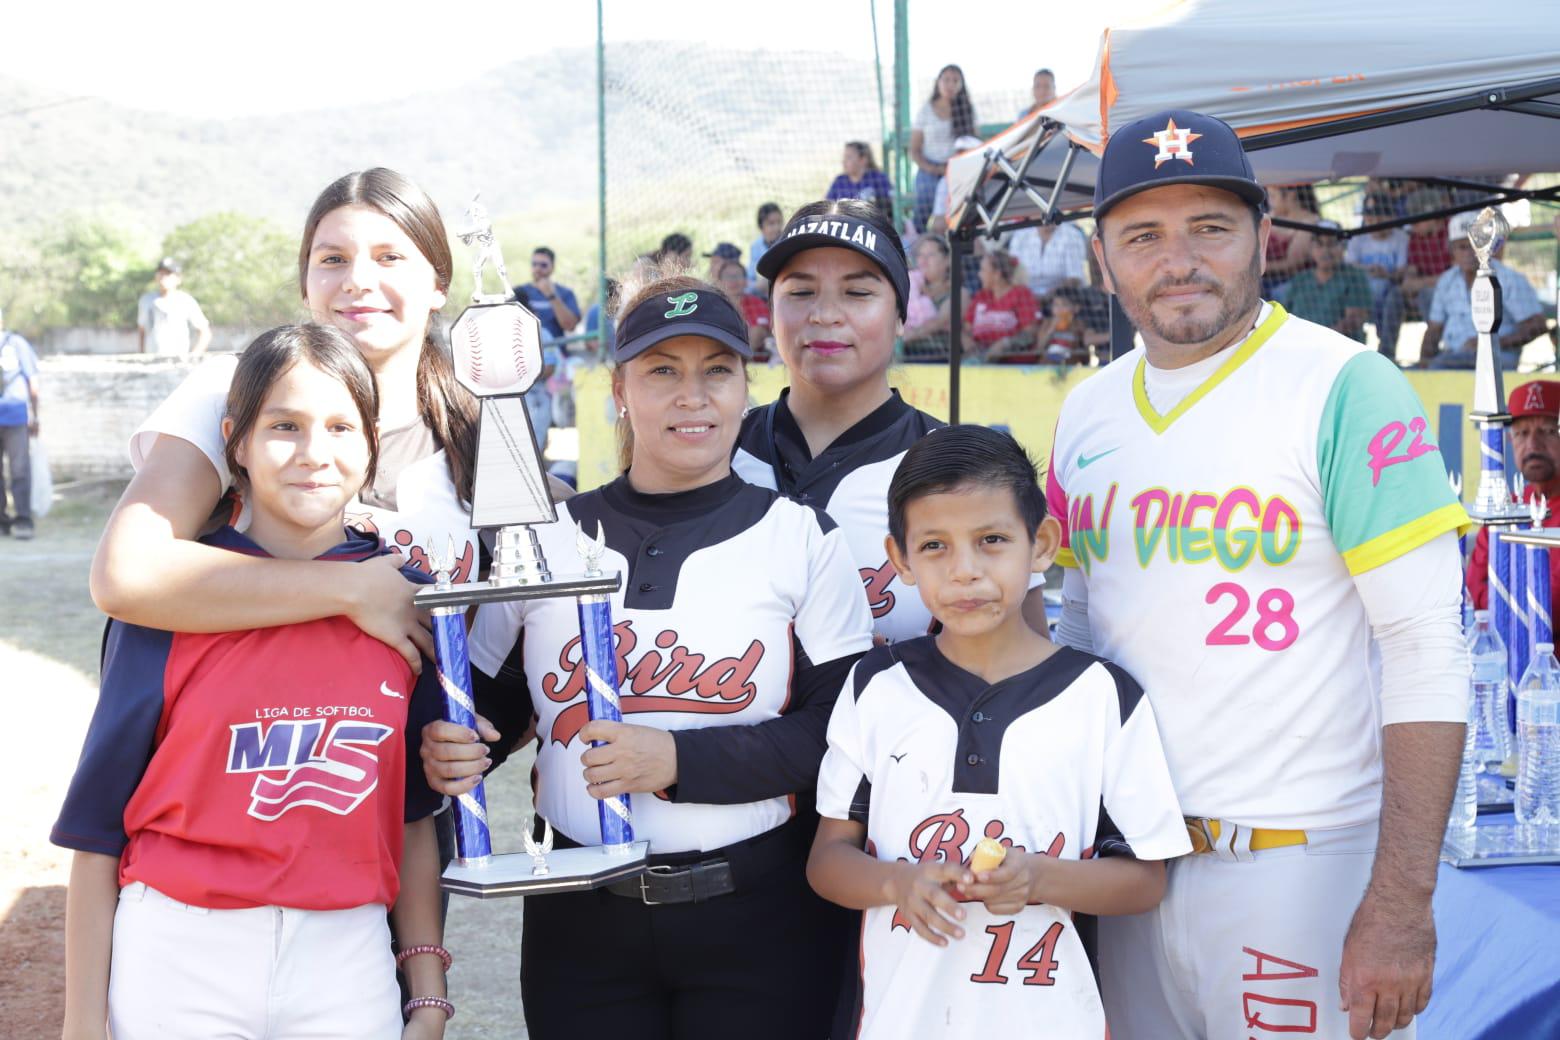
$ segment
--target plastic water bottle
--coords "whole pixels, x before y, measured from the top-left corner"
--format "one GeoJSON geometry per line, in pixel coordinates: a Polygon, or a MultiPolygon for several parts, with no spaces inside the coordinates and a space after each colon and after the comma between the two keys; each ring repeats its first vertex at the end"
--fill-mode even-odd
{"type": "Polygon", "coordinates": [[[1469,648],[1472,666],[1472,681],[1470,713],[1470,728],[1474,730],[1475,752],[1482,769],[1493,772],[1497,770],[1508,754],[1507,743],[1506,709],[1508,684],[1506,646],[1492,623],[1490,610],[1480,610],[1475,612],[1475,628],[1469,648]]]}
{"type": "Polygon", "coordinates": [[[1535,648],[1534,659],[1520,681],[1517,696],[1517,726],[1518,768],[1515,803],[1516,818],[1519,824],[1537,829],[1539,846],[1535,851],[1560,851],[1560,661],[1555,660],[1553,643],[1540,643],[1535,648]]]}
{"type": "Polygon", "coordinates": [[[1464,746],[1457,784],[1446,833],[1455,843],[1467,846],[1473,845],[1478,811],[1478,778],[1485,764],[1480,760],[1477,747],[1478,715],[1478,700],[1470,695],[1464,746]]]}

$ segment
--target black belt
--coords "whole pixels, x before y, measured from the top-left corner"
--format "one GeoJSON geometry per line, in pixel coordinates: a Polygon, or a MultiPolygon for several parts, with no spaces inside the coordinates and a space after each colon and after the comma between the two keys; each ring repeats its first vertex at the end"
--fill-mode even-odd
{"type": "Polygon", "coordinates": [[[606,890],[616,895],[639,900],[646,905],[697,903],[736,892],[736,884],[730,863],[722,857],[680,868],[669,866],[650,866],[644,874],[606,886],[606,890]]]}
{"type": "Polygon", "coordinates": [[[651,857],[651,865],[644,874],[607,885],[605,891],[649,905],[698,903],[753,887],[772,871],[784,868],[801,870],[813,830],[810,819],[795,817],[763,834],[717,850],[651,857]]]}

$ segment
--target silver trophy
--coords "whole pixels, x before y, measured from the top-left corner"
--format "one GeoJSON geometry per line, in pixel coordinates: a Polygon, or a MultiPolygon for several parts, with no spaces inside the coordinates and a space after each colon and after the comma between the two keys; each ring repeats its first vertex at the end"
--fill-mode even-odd
{"type": "Polygon", "coordinates": [[[1469,227],[1468,240],[1480,264],[1469,292],[1472,315],[1477,335],[1473,410],[1469,418],[1480,431],[1481,474],[1470,516],[1479,522],[1515,525],[1526,519],[1526,509],[1513,507],[1505,483],[1506,461],[1506,428],[1512,420],[1506,409],[1501,362],[1495,335],[1501,323],[1501,289],[1489,263],[1492,255],[1509,233],[1509,225],[1497,207],[1485,207],[1469,227]]]}
{"type": "MultiPolygon", "coordinates": [[[[474,198],[461,239],[475,250],[473,301],[450,328],[452,355],[457,381],[481,401],[471,517],[473,528],[496,529],[489,580],[455,584],[448,579],[452,563],[441,559],[435,566],[440,581],[419,591],[414,600],[433,615],[438,677],[445,694],[447,720],[474,727],[474,710],[464,615],[471,604],[541,598],[574,597],[581,603],[581,644],[613,646],[609,596],[621,586],[621,575],[595,566],[605,546],[583,539],[580,552],[592,565],[583,573],[553,575],[532,526],[557,520],[540,452],[522,397],[542,372],[540,321],[517,300],[507,281],[502,255],[484,207],[474,198]],[[483,277],[489,262],[496,268],[504,292],[483,294],[483,277]]],[[[603,832],[603,845],[554,850],[551,825],[542,819],[543,837],[538,841],[527,824],[523,853],[492,855],[483,786],[454,802],[458,856],[442,878],[445,890],[484,898],[592,888],[644,872],[649,843],[633,841],[626,797],[621,802],[628,834],[603,832]]],[[[615,658],[606,678],[592,676],[616,698],[615,658]]]]}

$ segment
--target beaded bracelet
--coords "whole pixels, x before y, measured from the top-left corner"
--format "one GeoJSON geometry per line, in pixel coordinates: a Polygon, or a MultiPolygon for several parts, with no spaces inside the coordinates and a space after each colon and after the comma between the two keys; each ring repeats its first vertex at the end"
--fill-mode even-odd
{"type": "Polygon", "coordinates": [[[439,957],[446,971],[450,969],[453,959],[449,951],[439,944],[420,944],[407,947],[398,952],[395,959],[395,963],[398,968],[409,958],[423,954],[433,954],[439,957]]]}
{"type": "Polygon", "coordinates": [[[415,998],[406,1002],[403,1007],[403,1016],[409,1018],[416,1009],[424,1007],[437,1007],[444,1011],[447,1020],[452,1019],[455,1013],[454,1005],[449,1001],[443,998],[429,996],[415,998]]]}

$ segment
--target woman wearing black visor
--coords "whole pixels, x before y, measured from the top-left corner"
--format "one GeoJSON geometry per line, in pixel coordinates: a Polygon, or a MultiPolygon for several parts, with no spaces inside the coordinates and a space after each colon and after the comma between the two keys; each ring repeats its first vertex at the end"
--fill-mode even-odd
{"type": "MultiPolygon", "coordinates": [[[[650,841],[652,874],[604,890],[533,898],[526,905],[520,978],[527,1025],[537,1040],[591,1033],[647,1038],[826,1037],[839,981],[837,960],[819,955],[829,930],[829,911],[808,889],[803,869],[816,820],[795,799],[815,786],[830,711],[850,666],[871,643],[871,621],[845,536],[825,514],[734,476],[731,461],[747,398],[745,322],[718,288],[683,276],[623,290],[612,389],[624,433],[626,473],[559,506],[559,520],[537,531],[549,559],[571,559],[577,523],[591,534],[601,522],[608,546],[602,566],[624,573],[623,590],[613,597],[624,723],[587,722],[575,605],[566,599],[484,605],[469,637],[479,712],[492,719],[522,720],[535,712],[538,743],[535,802],[564,843],[599,844],[596,800],[631,792],[636,836],[650,841]]],[[[441,722],[425,730],[424,759],[431,784],[448,795],[465,791],[513,745],[484,721],[481,735],[441,722]]]]}

